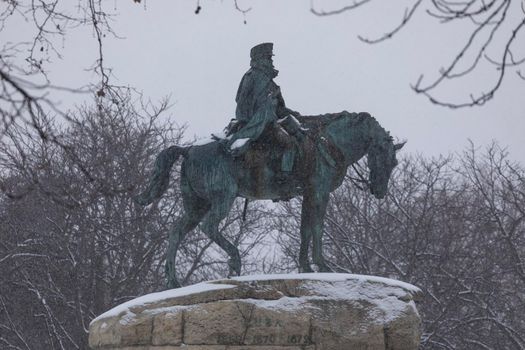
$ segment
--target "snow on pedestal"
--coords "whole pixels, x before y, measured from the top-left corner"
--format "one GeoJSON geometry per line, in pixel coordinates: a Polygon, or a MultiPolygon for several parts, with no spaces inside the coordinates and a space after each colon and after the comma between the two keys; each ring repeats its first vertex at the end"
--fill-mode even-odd
{"type": "Polygon", "coordinates": [[[198,350],[297,350],[301,349],[318,350],[343,350],[352,349],[383,350],[409,350],[418,348],[420,335],[420,319],[414,302],[421,295],[421,291],[413,285],[381,277],[331,273],[315,274],[298,274],[245,276],[196,284],[192,286],[150,294],[131,300],[112,309],[93,320],[90,325],[89,344],[94,349],[173,350],[177,349],[198,350]]]}

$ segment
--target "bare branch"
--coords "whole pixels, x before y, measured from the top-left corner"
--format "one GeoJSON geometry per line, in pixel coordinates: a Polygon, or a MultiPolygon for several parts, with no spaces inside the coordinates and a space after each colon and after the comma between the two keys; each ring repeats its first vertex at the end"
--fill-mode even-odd
{"type": "Polygon", "coordinates": [[[419,87],[423,77],[421,75],[416,84],[411,87],[416,93],[425,95],[432,103],[453,109],[465,107],[480,106],[493,98],[495,93],[501,85],[505,74],[505,68],[507,67],[510,54],[510,48],[518,33],[525,25],[525,17],[514,29],[504,48],[501,64],[498,69],[499,74],[497,79],[490,90],[482,93],[477,97],[471,96],[471,101],[462,103],[452,103],[437,99],[431,95],[430,91],[434,89],[446,78],[450,78],[450,73],[462,58],[465,51],[473,40],[473,36],[469,41],[469,44],[458,54],[451,65],[443,72],[439,78],[429,85],[423,88],[419,87]]]}
{"type": "MultiPolygon", "coordinates": [[[[517,59],[513,57],[510,44],[514,42],[518,32],[522,29],[522,24],[517,25],[514,29],[507,34],[507,23],[512,23],[512,19],[508,14],[518,9],[517,2],[510,0],[468,0],[462,1],[430,0],[430,8],[426,9],[426,13],[430,16],[439,19],[443,24],[466,19],[470,20],[475,26],[473,30],[469,35],[464,46],[460,49],[449,64],[439,71],[438,77],[423,86],[423,73],[411,87],[417,94],[423,94],[431,103],[453,109],[466,107],[481,106],[491,99],[502,84],[504,76],[509,67],[517,67],[525,63],[525,58],[517,59]],[[484,91],[477,94],[472,92],[467,100],[462,102],[452,102],[451,98],[438,98],[436,92],[439,87],[443,87],[447,81],[465,77],[482,69],[479,65],[483,58],[495,65],[497,70],[496,80],[484,91]],[[493,59],[487,54],[488,50],[496,47],[495,39],[500,37],[506,35],[506,46],[502,49],[497,48],[501,55],[501,61],[493,59]],[[468,56],[472,56],[472,62],[467,61],[468,56]],[[478,42],[482,42],[479,47],[474,47],[478,42]],[[464,68],[459,67],[467,64],[464,68]]],[[[357,36],[361,41],[371,44],[385,41],[390,39],[406,26],[421,5],[423,0],[416,0],[412,6],[406,9],[400,23],[394,28],[377,38],[368,38],[363,35],[357,36]]],[[[331,11],[317,10],[312,1],[311,12],[319,16],[335,15],[358,8],[369,1],[353,1],[347,6],[331,11]]],[[[516,74],[523,79],[525,75],[519,69],[516,74]]],[[[525,5],[521,2],[521,12],[525,14],[525,5]]]]}
{"type": "Polygon", "coordinates": [[[382,36],[378,38],[374,39],[369,39],[359,35],[358,38],[365,43],[372,44],[381,42],[385,40],[390,39],[406,25],[412,17],[415,12],[422,2],[422,0],[418,0],[410,9],[405,9],[405,13],[402,20],[400,24],[390,31],[386,33],[382,36]]]}
{"type": "Polygon", "coordinates": [[[311,2],[310,11],[314,14],[318,16],[326,16],[337,15],[347,11],[353,10],[371,1],[372,0],[353,0],[352,4],[343,7],[335,10],[326,11],[322,10],[317,10],[315,7],[313,0],[311,2]]]}
{"type": "MultiPolygon", "coordinates": [[[[25,347],[28,350],[30,350],[30,348],[26,341],[22,335],[18,330],[11,317],[5,303],[4,299],[0,294],[0,301],[2,305],[2,308],[5,314],[10,325],[10,330],[12,331],[25,347]]],[[[22,349],[23,348],[15,347],[18,349],[22,349]]]]}
{"type": "Polygon", "coordinates": [[[252,10],[252,7],[249,7],[244,9],[239,6],[238,1],[239,0],[234,0],[235,9],[240,12],[244,15],[245,15],[250,11],[252,10]]]}

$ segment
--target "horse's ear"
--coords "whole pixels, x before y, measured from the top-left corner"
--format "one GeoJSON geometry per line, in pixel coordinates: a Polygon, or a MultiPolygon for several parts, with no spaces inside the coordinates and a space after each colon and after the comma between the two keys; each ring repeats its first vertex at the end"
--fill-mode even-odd
{"type": "Polygon", "coordinates": [[[398,143],[394,145],[394,150],[397,151],[401,149],[405,145],[407,141],[403,141],[405,142],[398,143]]]}

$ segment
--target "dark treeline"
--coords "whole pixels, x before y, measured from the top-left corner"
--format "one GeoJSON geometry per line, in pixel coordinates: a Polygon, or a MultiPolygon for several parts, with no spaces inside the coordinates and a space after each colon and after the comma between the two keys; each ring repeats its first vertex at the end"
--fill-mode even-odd
{"type": "MultiPolygon", "coordinates": [[[[44,118],[38,122],[56,134],[56,142],[48,142],[31,127],[11,127],[0,147],[0,349],[87,349],[87,331],[90,320],[102,312],[131,298],[164,288],[164,257],[169,230],[182,208],[177,185],[178,169],[174,169],[172,176],[173,185],[163,199],[146,208],[135,205],[133,197],[146,184],[155,156],[167,145],[182,143],[184,128],[161,120],[166,106],[134,108],[129,99],[122,103],[80,108],[70,115],[69,127],[59,127],[44,118]]],[[[504,151],[495,144],[487,149],[468,148],[463,155],[439,159],[405,156],[394,173],[388,197],[380,202],[355,186],[349,178],[332,196],[326,219],[324,248],[328,260],[335,271],[377,275],[399,279],[420,286],[425,296],[418,306],[424,322],[422,349],[525,349],[525,170],[511,162],[504,151]]],[[[249,205],[246,220],[242,221],[243,202],[239,200],[220,229],[241,249],[244,274],[297,271],[300,199],[270,207],[253,202],[249,205]]],[[[178,258],[179,280],[186,284],[227,276],[228,269],[226,256],[197,230],[187,237],[178,258]]]]}

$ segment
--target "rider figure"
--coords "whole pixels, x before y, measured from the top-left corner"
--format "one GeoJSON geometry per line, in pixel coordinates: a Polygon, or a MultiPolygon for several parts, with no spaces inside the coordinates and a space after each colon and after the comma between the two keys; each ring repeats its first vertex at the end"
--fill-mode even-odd
{"type": "Polygon", "coordinates": [[[279,86],[272,80],[279,74],[273,65],[272,53],[273,43],[263,43],[253,47],[250,52],[251,60],[250,64],[251,68],[245,73],[240,83],[236,97],[236,117],[238,125],[229,142],[230,147],[235,148],[239,147],[238,153],[244,149],[243,143],[234,143],[238,140],[253,141],[258,139],[267,127],[275,127],[277,131],[277,138],[285,150],[281,164],[281,178],[286,178],[292,171],[295,152],[294,141],[276,122],[289,116],[297,116],[301,114],[286,107],[279,86]]]}

